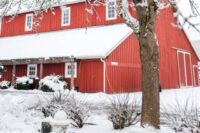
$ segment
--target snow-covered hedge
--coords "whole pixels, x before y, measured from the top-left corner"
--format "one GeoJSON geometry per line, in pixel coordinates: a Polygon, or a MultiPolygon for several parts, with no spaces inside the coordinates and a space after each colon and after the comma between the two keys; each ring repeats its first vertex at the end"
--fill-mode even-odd
{"type": "Polygon", "coordinates": [[[45,92],[51,92],[62,91],[67,88],[67,83],[65,82],[63,77],[58,75],[50,75],[52,76],[47,76],[44,78],[40,80],[39,85],[39,89],[45,92]]]}
{"type": "Polygon", "coordinates": [[[7,89],[11,86],[11,82],[9,81],[1,81],[0,84],[0,89],[7,89]]]}
{"type": "Polygon", "coordinates": [[[19,77],[16,79],[15,86],[16,89],[23,90],[31,89],[31,85],[33,84],[33,79],[30,78],[26,76],[22,76],[24,77],[19,77]]]}

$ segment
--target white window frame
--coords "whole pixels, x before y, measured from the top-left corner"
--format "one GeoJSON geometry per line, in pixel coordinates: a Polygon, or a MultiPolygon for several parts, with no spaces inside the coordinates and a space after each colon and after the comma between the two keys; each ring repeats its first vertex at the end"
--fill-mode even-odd
{"type": "Polygon", "coordinates": [[[30,14],[26,14],[25,23],[25,31],[32,31],[33,23],[33,14],[32,13],[30,14]],[[29,28],[28,23],[27,20],[28,22],[28,17],[31,17],[31,26],[29,28]]]}
{"type": "Polygon", "coordinates": [[[37,64],[28,64],[27,69],[27,76],[31,78],[36,78],[37,76],[37,64]],[[30,69],[30,67],[35,67],[35,74],[33,75],[29,75],[30,69]]]}
{"type": "Polygon", "coordinates": [[[71,8],[69,7],[62,7],[61,10],[61,26],[69,26],[70,25],[71,17],[71,8]],[[68,12],[68,23],[64,23],[64,14],[67,10],[68,12]]]}
{"type": "Polygon", "coordinates": [[[117,1],[115,0],[107,0],[106,5],[106,20],[113,20],[117,19],[117,13],[116,9],[117,1]],[[110,2],[114,2],[115,11],[114,9],[115,14],[114,17],[109,17],[109,6],[108,6],[110,2]]]}
{"type": "MultiPolygon", "coordinates": [[[[71,74],[68,74],[68,66],[71,66],[72,63],[70,61],[69,63],[65,63],[65,78],[71,78],[71,74]]],[[[74,62],[74,78],[77,78],[77,62],[74,62]]]]}

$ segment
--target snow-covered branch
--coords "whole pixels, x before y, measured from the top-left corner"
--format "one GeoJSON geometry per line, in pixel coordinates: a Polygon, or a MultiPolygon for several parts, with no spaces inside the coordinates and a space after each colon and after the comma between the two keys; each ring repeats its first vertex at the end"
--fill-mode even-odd
{"type": "Polygon", "coordinates": [[[188,1],[190,5],[191,11],[193,12],[189,13],[191,14],[187,16],[181,11],[179,6],[178,5],[180,1],[181,3],[181,0],[169,0],[169,1],[171,5],[175,10],[174,17],[178,18],[177,19],[177,20],[176,24],[172,24],[175,26],[179,28],[183,28],[186,25],[188,25],[198,32],[200,33],[200,31],[198,27],[200,24],[200,23],[196,23],[192,22],[192,19],[198,17],[200,17],[200,13],[198,9],[198,5],[193,1],[195,0],[190,0],[188,1]]]}
{"type": "Polygon", "coordinates": [[[133,29],[134,33],[139,34],[139,20],[138,22],[137,18],[133,17],[130,12],[129,8],[129,4],[127,0],[122,0],[121,5],[121,10],[122,18],[123,18],[125,23],[132,29],[133,29]]]}

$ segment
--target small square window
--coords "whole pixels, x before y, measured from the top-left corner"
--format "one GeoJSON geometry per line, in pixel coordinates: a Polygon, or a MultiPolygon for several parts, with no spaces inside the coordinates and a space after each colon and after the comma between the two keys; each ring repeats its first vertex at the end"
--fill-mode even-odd
{"type": "Polygon", "coordinates": [[[117,18],[116,5],[116,0],[108,0],[106,6],[106,20],[113,20],[117,18]]]}
{"type": "Polygon", "coordinates": [[[61,18],[62,16],[61,21],[62,19],[61,26],[65,26],[70,25],[70,7],[66,7],[62,8],[62,13],[61,18]]]}
{"type": "Polygon", "coordinates": [[[65,77],[67,78],[71,78],[72,76],[72,71],[75,79],[76,77],[77,79],[77,63],[75,62],[73,63],[74,65],[73,69],[74,68],[73,70],[72,67],[72,63],[66,63],[65,64],[65,77]]]}
{"type": "Polygon", "coordinates": [[[33,21],[33,14],[28,14],[26,15],[25,26],[25,31],[31,31],[32,29],[32,27],[33,23],[32,25],[33,21]]]}
{"type": "Polygon", "coordinates": [[[27,72],[27,76],[32,78],[36,78],[37,74],[37,64],[30,64],[29,66],[28,64],[27,72]]]}

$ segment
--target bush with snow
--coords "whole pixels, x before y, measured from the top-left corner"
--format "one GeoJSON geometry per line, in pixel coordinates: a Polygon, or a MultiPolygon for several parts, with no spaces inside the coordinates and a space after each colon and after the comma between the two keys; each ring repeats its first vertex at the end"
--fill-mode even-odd
{"type": "Polygon", "coordinates": [[[187,100],[183,100],[181,103],[179,100],[176,100],[176,103],[172,105],[163,106],[162,109],[162,120],[166,123],[171,127],[173,128],[175,132],[180,133],[200,133],[200,110],[196,103],[192,100],[188,98],[187,100]]]}
{"type": "Polygon", "coordinates": [[[120,96],[114,97],[110,100],[111,102],[111,103],[108,109],[108,120],[110,120],[112,122],[114,130],[115,129],[123,129],[125,127],[129,127],[130,125],[134,125],[138,123],[139,122],[140,112],[138,111],[139,103],[138,103],[135,98],[132,102],[131,100],[129,96],[130,95],[124,95],[120,96]]]}
{"type": "Polygon", "coordinates": [[[9,81],[1,81],[0,84],[0,89],[7,89],[11,86],[11,82],[9,81]]]}
{"type": "MultiPolygon", "coordinates": [[[[70,120],[70,124],[75,127],[82,128],[86,123],[87,118],[88,120],[89,115],[90,107],[86,102],[86,100],[81,98],[78,98],[74,95],[76,95],[74,91],[57,91],[59,92],[54,92],[52,100],[47,105],[43,107],[42,111],[45,117],[56,117],[56,119],[60,119],[58,115],[56,115],[58,111],[62,110],[62,112],[64,111],[67,115],[67,119],[70,120]]],[[[62,114],[64,114],[63,112],[62,114]]]]}
{"type": "Polygon", "coordinates": [[[21,90],[26,90],[31,89],[31,86],[33,83],[34,82],[33,79],[30,78],[26,76],[22,76],[24,77],[18,77],[16,80],[15,84],[15,88],[21,90]]]}
{"type": "Polygon", "coordinates": [[[52,97],[46,96],[48,97],[45,97],[47,103],[46,105],[42,107],[42,111],[45,117],[49,117],[49,116],[53,117],[58,110],[63,110],[68,102],[69,102],[69,91],[65,90],[67,91],[58,91],[54,92],[52,97]]]}
{"type": "Polygon", "coordinates": [[[85,125],[88,118],[89,118],[90,106],[91,105],[88,105],[85,99],[79,99],[73,95],[72,96],[71,95],[68,103],[67,103],[65,107],[66,107],[65,110],[68,116],[68,120],[69,118],[72,122],[71,124],[75,127],[81,128],[85,125]]]}
{"type": "Polygon", "coordinates": [[[63,77],[58,75],[50,75],[52,76],[47,76],[44,78],[40,80],[39,85],[39,89],[45,92],[51,92],[62,91],[67,88],[67,83],[65,82],[63,77]]]}

